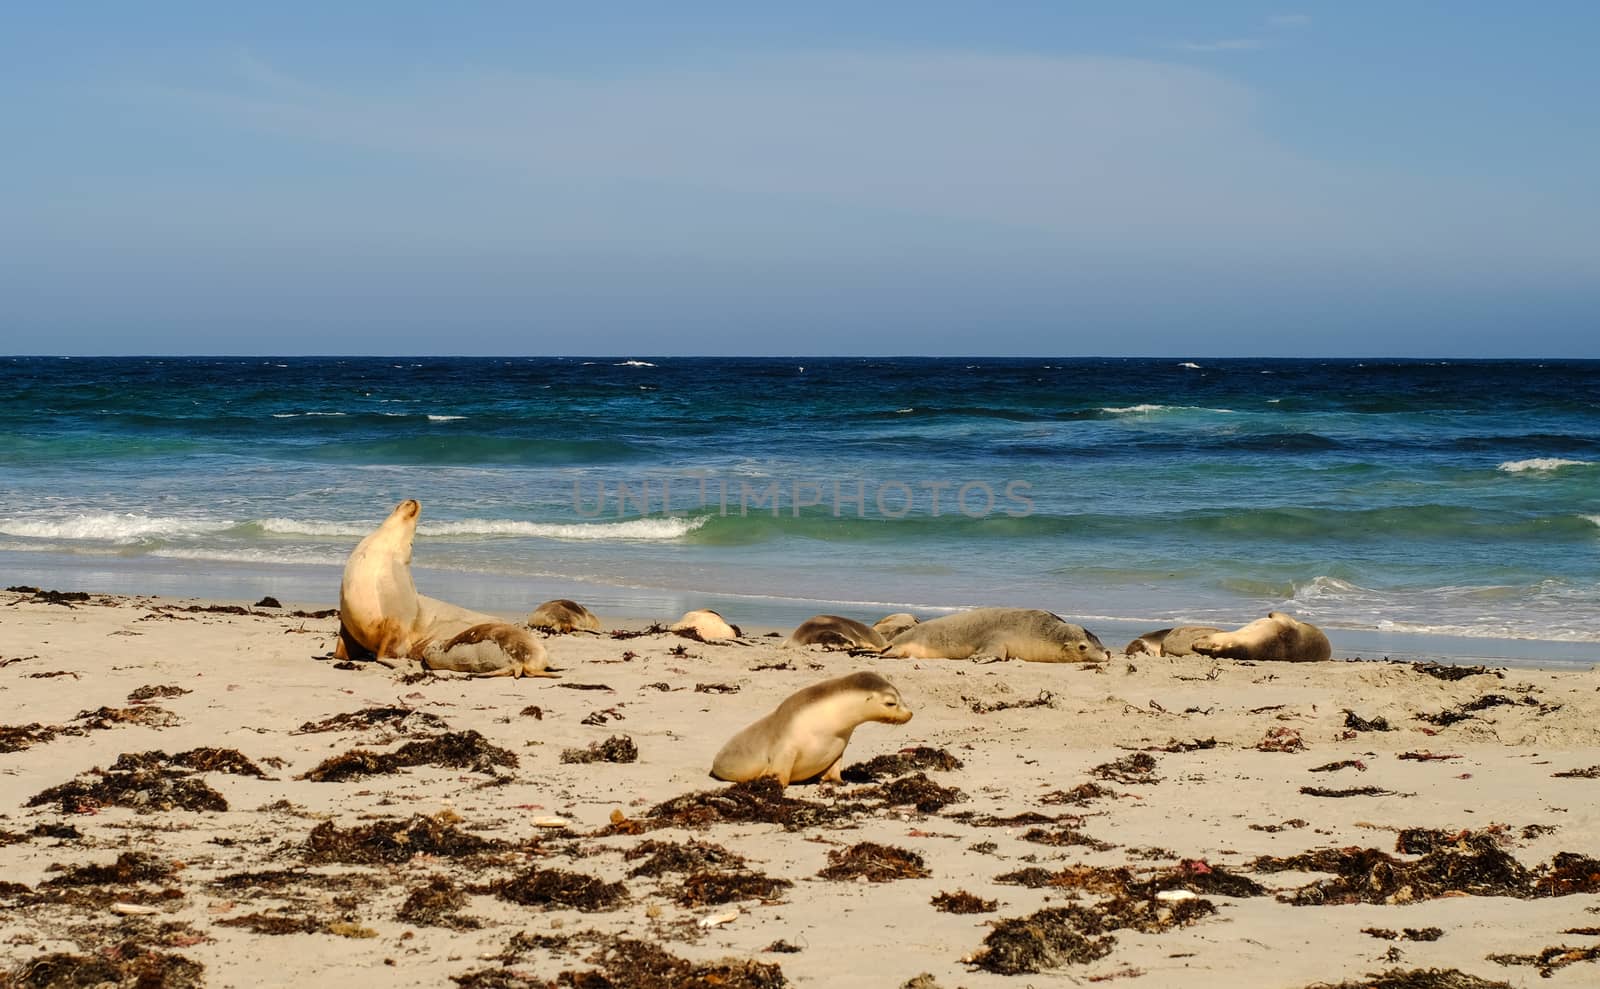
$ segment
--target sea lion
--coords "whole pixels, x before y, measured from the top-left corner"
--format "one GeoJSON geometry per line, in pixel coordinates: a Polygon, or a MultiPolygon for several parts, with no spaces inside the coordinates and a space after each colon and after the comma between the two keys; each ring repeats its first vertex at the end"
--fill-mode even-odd
{"type": "Polygon", "coordinates": [[[912,711],[904,704],[896,687],[878,673],[860,672],[810,685],[786,698],[775,710],[739,731],[716,754],[710,775],[725,781],[739,782],[772,775],[783,785],[820,776],[823,780],[841,782],[842,757],[856,726],[869,721],[902,724],[911,719],[912,711]]]}
{"type": "Polygon", "coordinates": [[[542,603],[529,615],[524,624],[530,627],[565,634],[576,631],[597,632],[602,631],[599,619],[585,607],[569,599],[554,599],[542,603]]]}
{"type": "Polygon", "coordinates": [[[819,645],[831,649],[852,649],[861,648],[881,651],[889,642],[880,633],[860,622],[851,619],[833,615],[817,615],[801,624],[784,643],[785,646],[819,645]]]}
{"type": "Polygon", "coordinates": [[[1194,651],[1205,656],[1245,660],[1311,662],[1328,660],[1331,656],[1331,645],[1326,635],[1317,627],[1300,621],[1284,613],[1272,612],[1265,618],[1251,622],[1231,632],[1218,632],[1198,638],[1193,644],[1194,651]]]}
{"type": "Polygon", "coordinates": [[[1223,631],[1219,628],[1206,626],[1181,626],[1146,633],[1128,643],[1123,654],[1129,656],[1143,654],[1178,657],[1200,655],[1193,650],[1193,642],[1200,637],[1223,631]]]}
{"type": "Polygon", "coordinates": [[[919,623],[895,637],[882,654],[888,657],[964,659],[975,655],[992,656],[1036,662],[1098,662],[1110,659],[1110,653],[1093,634],[1046,611],[1015,608],[980,608],[919,623]]]}
{"type": "Polygon", "coordinates": [[[736,639],[741,635],[739,628],[727,622],[721,615],[714,611],[704,609],[688,611],[676,623],[668,627],[669,631],[705,642],[736,639]]]}
{"type": "Polygon", "coordinates": [[[914,615],[907,613],[897,613],[884,617],[874,624],[873,629],[887,641],[891,641],[902,632],[919,623],[919,619],[914,615]]]}
{"type": "Polygon", "coordinates": [[[367,658],[395,668],[407,661],[420,661],[427,669],[457,671],[486,676],[549,676],[545,648],[529,631],[496,618],[417,594],[410,565],[420,504],[414,499],[402,500],[378,528],[359,543],[347,561],[340,588],[340,626],[334,655],[340,659],[367,658]]]}

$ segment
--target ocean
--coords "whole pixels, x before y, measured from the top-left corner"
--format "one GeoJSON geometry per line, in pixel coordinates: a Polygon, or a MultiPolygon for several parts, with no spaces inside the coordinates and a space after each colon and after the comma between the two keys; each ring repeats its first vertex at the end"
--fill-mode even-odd
{"type": "Polygon", "coordinates": [[[736,622],[785,626],[821,611],[866,618],[997,604],[1046,608],[1089,627],[1115,648],[1134,633],[1176,623],[1237,624],[1279,609],[1317,623],[1348,653],[1527,659],[1553,664],[1600,662],[1600,361],[773,358],[3,358],[7,387],[0,394],[0,581],[62,588],[334,603],[344,557],[401,498],[424,505],[414,559],[422,592],[485,610],[518,613],[551,596],[575,597],[600,613],[671,619],[690,607],[713,606],[736,622]]]}

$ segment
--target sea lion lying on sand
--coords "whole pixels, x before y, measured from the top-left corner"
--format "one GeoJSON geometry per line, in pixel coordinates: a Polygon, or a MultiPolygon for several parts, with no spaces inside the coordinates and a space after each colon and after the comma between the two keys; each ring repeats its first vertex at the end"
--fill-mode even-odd
{"type": "Polygon", "coordinates": [[[1311,662],[1328,660],[1331,656],[1331,645],[1326,635],[1317,627],[1300,621],[1284,613],[1272,612],[1268,617],[1251,622],[1231,632],[1218,632],[1198,638],[1193,644],[1194,651],[1202,655],[1243,660],[1311,662]]]}
{"type": "Polygon", "coordinates": [[[599,619],[585,607],[569,599],[554,599],[542,603],[529,615],[524,624],[533,628],[546,630],[560,634],[567,634],[575,631],[598,632],[602,630],[599,619]]]}
{"type": "Polygon", "coordinates": [[[1123,654],[1130,656],[1141,654],[1178,657],[1200,655],[1193,650],[1193,642],[1200,637],[1224,631],[1220,628],[1205,626],[1182,626],[1146,633],[1128,643],[1123,654]]]}
{"type": "Polygon", "coordinates": [[[889,642],[880,633],[860,622],[851,619],[833,615],[817,615],[801,624],[784,643],[785,646],[797,646],[818,645],[831,649],[852,649],[861,648],[881,651],[889,642]]]}
{"type": "Polygon", "coordinates": [[[737,639],[740,635],[739,628],[728,623],[721,615],[714,611],[703,609],[686,612],[675,624],[669,626],[668,631],[706,642],[737,639]]]}
{"type": "Polygon", "coordinates": [[[842,757],[856,726],[869,721],[903,724],[913,716],[893,684],[876,673],[862,672],[816,683],[789,696],[772,712],[741,730],[722,747],[714,758],[711,775],[724,781],[739,782],[766,776],[774,776],[783,785],[820,776],[824,780],[841,782],[842,757]]]}
{"type": "Polygon", "coordinates": [[[1110,653],[1093,634],[1046,611],[1015,608],[980,608],[919,623],[896,636],[882,654],[888,657],[962,659],[977,655],[1037,662],[1100,662],[1110,658],[1110,653]]]}
{"type": "Polygon", "coordinates": [[[546,670],[548,659],[543,645],[526,628],[417,594],[410,565],[420,504],[410,499],[401,502],[377,528],[359,543],[347,561],[340,588],[340,630],[334,654],[340,659],[370,658],[391,667],[403,667],[405,661],[420,661],[427,669],[455,671],[485,676],[554,676],[546,670]]]}
{"type": "Polygon", "coordinates": [[[919,619],[915,616],[908,613],[896,613],[883,618],[874,624],[873,629],[887,641],[891,641],[902,632],[919,623],[919,619]]]}

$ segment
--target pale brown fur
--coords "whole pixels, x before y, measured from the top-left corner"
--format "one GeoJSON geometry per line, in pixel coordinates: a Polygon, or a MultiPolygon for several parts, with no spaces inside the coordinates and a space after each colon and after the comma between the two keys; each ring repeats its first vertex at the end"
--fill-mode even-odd
{"type": "Polygon", "coordinates": [[[1035,662],[1099,662],[1110,658],[1110,653],[1093,634],[1048,612],[1034,609],[1004,608],[980,608],[935,619],[915,625],[894,638],[882,654],[889,657],[924,659],[942,658],[963,659],[975,656],[991,656],[1035,662]]]}
{"type": "Polygon", "coordinates": [[[599,619],[585,607],[570,599],[554,599],[540,604],[530,615],[524,624],[531,627],[566,634],[576,631],[598,632],[602,629],[599,619]]]}
{"type": "Polygon", "coordinates": [[[818,615],[809,619],[796,628],[784,644],[788,646],[818,645],[830,649],[855,649],[859,648],[882,650],[887,644],[887,640],[875,630],[858,621],[835,615],[818,615]]]}
{"type": "Polygon", "coordinates": [[[711,771],[713,776],[733,783],[772,775],[783,785],[816,777],[840,783],[843,754],[856,727],[868,721],[903,724],[913,716],[893,684],[877,673],[861,672],[813,684],[789,696],[772,712],[738,732],[717,752],[711,771]]]}
{"type": "Polygon", "coordinates": [[[1229,658],[1242,660],[1311,662],[1327,660],[1331,657],[1331,645],[1326,635],[1316,626],[1301,622],[1285,613],[1273,612],[1267,618],[1259,619],[1231,632],[1219,632],[1197,639],[1192,646],[1197,653],[1217,658],[1229,658]]]}

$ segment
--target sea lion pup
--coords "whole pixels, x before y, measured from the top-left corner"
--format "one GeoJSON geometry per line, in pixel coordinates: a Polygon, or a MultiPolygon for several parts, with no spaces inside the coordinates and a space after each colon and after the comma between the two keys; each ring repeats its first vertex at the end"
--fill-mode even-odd
{"type": "Polygon", "coordinates": [[[1223,631],[1219,628],[1206,626],[1181,626],[1146,633],[1128,643],[1124,650],[1124,655],[1130,656],[1142,654],[1177,657],[1200,655],[1193,650],[1193,643],[1197,638],[1223,631]]]}
{"type": "Polygon", "coordinates": [[[817,615],[801,623],[783,644],[792,647],[819,645],[829,649],[853,649],[860,648],[880,651],[887,646],[888,640],[875,630],[858,621],[836,615],[817,615]]]}
{"type": "Polygon", "coordinates": [[[1300,621],[1284,613],[1272,612],[1266,618],[1253,621],[1231,632],[1217,632],[1197,639],[1193,644],[1194,652],[1215,658],[1228,658],[1244,660],[1311,662],[1328,660],[1331,656],[1331,645],[1326,635],[1317,627],[1300,621]]]}
{"type": "Polygon", "coordinates": [[[902,632],[919,623],[919,619],[915,616],[908,613],[896,613],[883,618],[874,624],[873,629],[887,641],[891,641],[902,632]]]}
{"type": "Polygon", "coordinates": [[[781,785],[816,778],[841,783],[842,757],[856,726],[869,721],[902,724],[911,719],[912,711],[905,705],[894,685],[877,673],[861,672],[813,684],[789,696],[772,712],[739,731],[716,754],[710,775],[727,782],[740,782],[766,776],[775,776],[781,785]]]}
{"type": "Polygon", "coordinates": [[[721,615],[714,611],[703,609],[689,611],[682,616],[678,622],[668,627],[669,631],[705,642],[736,639],[741,635],[739,628],[727,622],[721,615]]]}
{"type": "Polygon", "coordinates": [[[409,660],[420,661],[427,669],[463,672],[484,676],[554,676],[546,671],[547,656],[543,645],[526,629],[489,616],[416,594],[410,564],[420,503],[411,499],[402,501],[378,527],[358,544],[347,562],[340,588],[340,625],[335,657],[372,659],[394,668],[409,660]]]}
{"type": "Polygon", "coordinates": [[[546,630],[560,634],[567,634],[575,631],[596,632],[602,631],[599,619],[585,607],[569,599],[554,599],[542,603],[529,615],[524,624],[533,628],[546,630]]]}
{"type": "Polygon", "coordinates": [[[1093,634],[1046,611],[1015,608],[980,608],[922,622],[896,636],[883,653],[886,657],[963,659],[976,655],[1037,662],[1098,662],[1110,659],[1110,653],[1093,634]]]}

